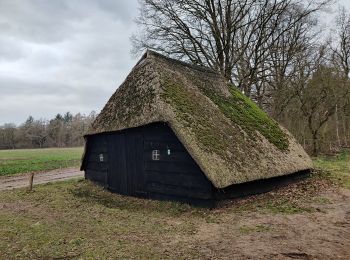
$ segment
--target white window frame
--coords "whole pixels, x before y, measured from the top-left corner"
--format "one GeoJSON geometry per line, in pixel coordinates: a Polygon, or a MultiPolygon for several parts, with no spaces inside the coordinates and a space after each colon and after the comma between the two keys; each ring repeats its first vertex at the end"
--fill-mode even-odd
{"type": "Polygon", "coordinates": [[[160,150],[152,150],[152,160],[157,161],[161,160],[160,159],[160,150]]]}

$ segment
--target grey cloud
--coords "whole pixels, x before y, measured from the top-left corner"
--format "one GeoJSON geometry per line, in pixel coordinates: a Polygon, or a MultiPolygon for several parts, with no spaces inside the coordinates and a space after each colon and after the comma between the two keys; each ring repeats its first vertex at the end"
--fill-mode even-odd
{"type": "Polygon", "coordinates": [[[0,38],[0,61],[2,60],[6,61],[8,60],[12,61],[13,60],[17,60],[22,58],[26,55],[25,54],[24,46],[13,39],[4,37],[0,38]]]}
{"type": "Polygon", "coordinates": [[[1,16],[0,17],[0,22],[2,29],[2,35],[6,35],[22,39],[38,42],[53,42],[60,41],[69,36],[66,32],[73,33],[72,26],[68,26],[70,21],[66,19],[69,17],[74,17],[66,7],[63,1],[29,1],[5,0],[0,3],[1,16]],[[69,29],[65,32],[64,28],[69,29]]]}
{"type": "Polygon", "coordinates": [[[70,38],[81,29],[90,29],[84,26],[93,18],[100,17],[100,18],[107,17],[112,20],[117,20],[127,25],[132,23],[132,19],[135,13],[136,5],[136,1],[124,1],[102,0],[98,1],[90,0],[62,0],[58,1],[36,0],[30,0],[26,1],[18,0],[2,0],[0,3],[0,26],[3,34],[11,35],[23,39],[23,38],[40,43],[51,42],[59,42],[70,38]]]}
{"type": "Polygon", "coordinates": [[[50,118],[56,114],[68,111],[75,113],[81,112],[86,114],[93,110],[98,111],[106,101],[110,94],[109,90],[101,89],[96,89],[96,86],[86,86],[82,89],[74,90],[74,88],[59,84],[55,85],[55,92],[52,85],[49,90],[45,85],[38,85],[37,89],[41,88],[40,92],[31,91],[33,85],[25,85],[21,84],[21,87],[13,88],[14,92],[0,96],[0,101],[1,121],[6,122],[13,122],[13,114],[20,116],[21,120],[15,122],[18,123],[23,122],[30,114],[36,118],[50,118]]]}
{"type": "Polygon", "coordinates": [[[36,0],[0,0],[0,125],[6,122],[21,123],[30,115],[40,118],[48,118],[58,113],[62,113],[66,111],[88,113],[92,110],[99,111],[110,96],[127,75],[135,62],[130,56],[130,47],[129,36],[136,30],[133,20],[137,13],[137,0],[62,0],[58,1],[36,0]]]}
{"type": "Polygon", "coordinates": [[[18,79],[9,77],[10,78],[4,77],[0,77],[0,86],[5,86],[1,88],[1,92],[0,101],[2,101],[2,97],[12,97],[15,99],[18,95],[25,96],[45,95],[52,94],[58,96],[62,96],[73,91],[74,91],[74,87],[64,84],[64,82],[50,82],[46,81],[38,82],[28,82],[22,79],[18,79]]]}

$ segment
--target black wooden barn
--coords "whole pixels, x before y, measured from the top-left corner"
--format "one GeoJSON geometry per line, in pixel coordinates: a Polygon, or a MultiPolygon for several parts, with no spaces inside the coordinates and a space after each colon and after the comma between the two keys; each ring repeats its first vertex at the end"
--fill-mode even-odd
{"type": "Polygon", "coordinates": [[[194,204],[211,205],[225,194],[235,195],[252,193],[257,188],[268,191],[273,185],[268,180],[281,180],[280,176],[289,175],[311,168],[311,161],[302,148],[288,132],[265,114],[258,120],[250,119],[240,122],[225,111],[218,102],[219,98],[232,106],[232,113],[245,113],[239,106],[243,105],[245,110],[256,111],[258,108],[237,90],[230,91],[231,86],[218,74],[208,69],[194,66],[167,58],[156,53],[148,51],[134,68],[126,80],[113,95],[93,124],[86,138],[85,152],[81,168],[85,171],[85,177],[116,193],[127,195],[158,199],[175,200],[194,204]],[[268,133],[262,132],[260,124],[265,124],[273,131],[280,135],[280,141],[271,139],[268,133]],[[249,120],[256,124],[256,129],[249,129],[242,124],[249,120]]]}
{"type": "Polygon", "coordinates": [[[127,195],[147,197],[159,199],[166,199],[202,203],[209,203],[212,198],[213,186],[176,136],[171,129],[166,123],[154,123],[148,125],[115,132],[94,135],[90,136],[87,147],[86,164],[85,168],[86,178],[99,183],[112,191],[122,194],[127,195]]]}

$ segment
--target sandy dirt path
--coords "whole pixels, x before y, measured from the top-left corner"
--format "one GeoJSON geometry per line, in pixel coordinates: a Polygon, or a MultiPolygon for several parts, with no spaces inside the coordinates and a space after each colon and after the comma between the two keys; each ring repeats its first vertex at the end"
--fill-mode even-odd
{"type": "MultiPolygon", "coordinates": [[[[84,176],[84,172],[81,171],[77,168],[68,168],[64,169],[59,169],[46,172],[35,173],[34,178],[34,185],[39,184],[47,183],[51,182],[62,181],[75,178],[80,178],[84,176]]],[[[21,175],[8,176],[0,177],[0,191],[6,190],[10,190],[16,188],[28,187],[29,181],[29,174],[19,174],[21,175]]]]}
{"type": "Polygon", "coordinates": [[[228,214],[222,219],[222,223],[218,224],[212,223],[202,223],[197,234],[191,237],[188,241],[199,251],[210,259],[303,259],[307,260],[350,259],[350,190],[341,189],[339,192],[329,191],[317,195],[330,200],[326,204],[313,202],[306,205],[314,210],[311,212],[306,212],[295,214],[264,214],[250,211],[241,213],[240,215],[232,214],[228,214]],[[234,258],[226,257],[228,256],[235,256],[234,258]],[[238,226],[242,229],[234,228],[238,226]]]}

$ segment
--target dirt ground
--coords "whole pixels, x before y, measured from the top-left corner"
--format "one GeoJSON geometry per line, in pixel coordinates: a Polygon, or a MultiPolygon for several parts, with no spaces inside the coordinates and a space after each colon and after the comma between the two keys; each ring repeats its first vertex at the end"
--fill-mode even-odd
{"type": "MultiPolygon", "coordinates": [[[[59,169],[45,172],[35,173],[34,176],[34,185],[38,184],[42,184],[51,182],[62,181],[70,179],[84,176],[84,173],[77,168],[68,168],[64,169],[59,169]]],[[[29,185],[29,174],[21,174],[17,175],[11,176],[6,176],[0,177],[0,191],[5,190],[10,190],[16,188],[20,188],[25,187],[29,185]]]]}
{"type": "Polygon", "coordinates": [[[259,212],[245,211],[238,215],[234,214],[225,215],[220,224],[215,224],[203,223],[199,229],[195,236],[187,238],[189,243],[193,243],[197,250],[202,251],[208,258],[214,259],[218,258],[223,259],[246,259],[350,259],[350,191],[345,189],[323,191],[325,192],[318,193],[314,202],[305,203],[306,208],[313,210],[292,214],[267,214],[259,212]],[[240,227],[238,231],[232,233],[232,224],[240,227]]]}

